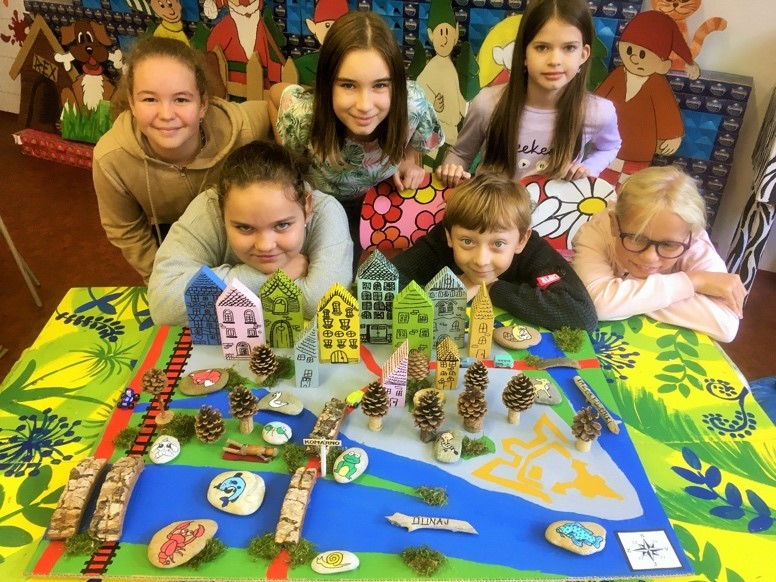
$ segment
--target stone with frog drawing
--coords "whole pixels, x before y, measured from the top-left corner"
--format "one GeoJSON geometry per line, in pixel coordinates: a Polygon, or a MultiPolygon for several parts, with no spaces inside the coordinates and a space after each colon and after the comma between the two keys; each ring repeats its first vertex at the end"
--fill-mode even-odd
{"type": "Polygon", "coordinates": [[[339,483],[348,483],[353,481],[363,474],[367,467],[369,460],[366,451],[357,447],[351,447],[346,450],[337,457],[332,471],[335,480],[339,483]]]}
{"type": "Polygon", "coordinates": [[[262,437],[268,444],[277,445],[284,445],[289,441],[292,435],[292,430],[290,426],[280,421],[273,421],[265,424],[262,429],[262,437]]]}
{"type": "Polygon", "coordinates": [[[210,504],[224,512],[236,515],[249,515],[258,510],[264,499],[266,487],[263,478],[249,471],[239,470],[220,473],[208,485],[207,498],[210,504]]]}
{"type": "Polygon", "coordinates": [[[505,348],[512,349],[524,349],[538,344],[541,340],[541,333],[537,330],[531,327],[523,325],[516,325],[514,326],[505,326],[494,329],[493,334],[493,340],[499,345],[505,348]]]}
{"type": "Polygon", "coordinates": [[[147,556],[152,565],[161,568],[172,568],[184,564],[203,549],[209,539],[213,538],[218,528],[218,524],[214,520],[204,519],[184,519],[167,525],[155,533],[148,545],[147,556]]]}
{"type": "Polygon", "coordinates": [[[190,396],[195,396],[208,394],[223,389],[227,384],[229,377],[228,369],[205,369],[192,372],[181,379],[178,385],[178,390],[185,395],[190,396]]]}
{"type": "Polygon", "coordinates": [[[457,430],[445,430],[439,433],[434,443],[434,456],[436,460],[442,463],[453,463],[459,460],[461,456],[463,440],[463,436],[461,432],[457,430]]]}
{"type": "Polygon", "coordinates": [[[301,414],[303,410],[303,403],[298,397],[288,392],[278,391],[273,391],[261,398],[258,404],[258,410],[262,410],[271,411],[287,415],[294,416],[301,414]]]}
{"type": "Polygon", "coordinates": [[[176,437],[169,435],[161,435],[153,443],[149,450],[149,457],[152,462],[156,464],[165,464],[176,458],[180,452],[180,443],[176,437]]]}
{"type": "Polygon", "coordinates": [[[531,378],[531,381],[534,387],[535,393],[535,404],[552,405],[556,405],[562,402],[562,397],[558,387],[552,380],[544,378],[531,378]]]}
{"type": "Polygon", "coordinates": [[[545,538],[552,544],[577,554],[584,555],[590,555],[602,551],[606,542],[606,530],[597,523],[585,521],[562,520],[551,523],[545,530],[545,538]]]}

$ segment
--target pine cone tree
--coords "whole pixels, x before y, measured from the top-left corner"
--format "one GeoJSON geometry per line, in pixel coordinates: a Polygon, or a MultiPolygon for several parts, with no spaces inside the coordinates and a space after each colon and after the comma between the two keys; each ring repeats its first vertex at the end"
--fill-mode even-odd
{"type": "Polygon", "coordinates": [[[484,391],[488,386],[488,371],[484,364],[478,360],[469,367],[464,375],[463,382],[464,387],[470,386],[479,388],[484,391]]]}
{"type": "Polygon", "coordinates": [[[279,364],[277,358],[271,348],[267,344],[263,344],[256,347],[252,350],[249,367],[255,373],[258,378],[265,378],[275,372],[278,368],[279,364]]]}
{"type": "Polygon", "coordinates": [[[429,358],[422,350],[416,349],[409,350],[407,377],[410,380],[417,382],[421,381],[427,378],[429,374],[429,358]]]}
{"type": "Polygon", "coordinates": [[[258,398],[248,389],[242,385],[238,385],[232,389],[228,397],[230,412],[233,416],[240,419],[240,432],[243,434],[250,434],[253,430],[253,418],[257,410],[258,398]]]}
{"type": "Polygon", "coordinates": [[[364,414],[369,417],[369,429],[373,431],[379,431],[382,427],[382,417],[389,411],[389,403],[386,388],[378,381],[374,381],[368,385],[361,402],[361,408],[364,414]]]}
{"type": "Polygon", "coordinates": [[[474,433],[481,431],[484,417],[487,412],[487,404],[483,390],[479,387],[471,384],[464,386],[464,390],[459,396],[457,405],[459,415],[462,416],[465,430],[474,433]]]}
{"type": "Polygon", "coordinates": [[[167,384],[167,378],[164,370],[157,368],[152,368],[143,373],[141,384],[142,391],[150,392],[154,394],[158,394],[166,388],[167,384]]]}
{"type": "Polygon", "coordinates": [[[223,434],[225,430],[225,425],[221,412],[210,405],[203,405],[195,418],[194,428],[197,438],[204,443],[211,443],[217,441],[223,434]]]}
{"type": "Polygon", "coordinates": [[[535,389],[530,379],[523,372],[510,379],[502,394],[502,401],[509,410],[508,415],[508,422],[512,424],[518,423],[521,412],[529,409],[535,402],[535,389]]]}
{"type": "Polygon", "coordinates": [[[577,439],[576,444],[577,449],[584,452],[589,451],[593,441],[599,437],[603,426],[598,422],[599,414],[597,410],[591,406],[587,406],[576,413],[572,423],[571,429],[573,434],[577,439]]]}
{"type": "Polygon", "coordinates": [[[444,411],[440,403],[438,396],[432,391],[428,391],[422,395],[418,404],[413,410],[414,424],[420,428],[421,434],[421,439],[424,442],[429,442],[434,439],[435,431],[444,421],[444,411]]]}

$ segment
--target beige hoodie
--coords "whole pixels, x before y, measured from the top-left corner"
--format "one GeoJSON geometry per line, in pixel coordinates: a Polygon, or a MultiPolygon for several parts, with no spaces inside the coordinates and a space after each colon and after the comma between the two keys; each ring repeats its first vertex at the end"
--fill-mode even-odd
{"type": "Polygon", "coordinates": [[[205,145],[195,160],[185,167],[176,166],[156,159],[134,122],[134,118],[129,110],[120,114],[109,131],[100,139],[94,149],[93,168],[93,180],[102,224],[111,243],[121,249],[125,258],[147,281],[151,273],[155,254],[158,246],[152,232],[152,225],[174,223],[182,214],[190,202],[202,191],[215,184],[223,161],[230,152],[240,146],[255,140],[272,138],[266,101],[249,101],[239,104],[229,102],[213,97],[210,101],[203,123],[205,145]]]}

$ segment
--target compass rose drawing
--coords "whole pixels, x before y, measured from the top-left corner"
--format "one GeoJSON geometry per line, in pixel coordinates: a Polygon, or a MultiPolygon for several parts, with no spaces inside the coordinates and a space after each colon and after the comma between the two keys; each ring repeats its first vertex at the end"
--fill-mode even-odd
{"type": "Polygon", "coordinates": [[[681,563],[664,530],[656,530],[652,531],[624,532],[617,532],[620,544],[626,555],[632,569],[640,571],[649,570],[658,570],[681,567],[681,563]]]}

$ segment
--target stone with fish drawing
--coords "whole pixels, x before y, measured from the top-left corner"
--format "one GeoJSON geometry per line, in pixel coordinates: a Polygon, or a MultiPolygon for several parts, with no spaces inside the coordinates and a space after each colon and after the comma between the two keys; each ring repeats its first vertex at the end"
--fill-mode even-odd
{"type": "Polygon", "coordinates": [[[606,530],[600,525],[595,522],[563,520],[550,523],[545,532],[546,539],[552,544],[577,554],[584,555],[590,555],[601,551],[605,548],[606,536],[606,530]]]}
{"type": "Polygon", "coordinates": [[[265,482],[261,477],[248,471],[239,470],[223,472],[215,477],[208,486],[207,497],[210,504],[224,512],[236,515],[249,515],[257,511],[262,504],[265,494],[265,482]]]}
{"type": "Polygon", "coordinates": [[[192,372],[181,379],[178,385],[178,390],[185,395],[190,396],[195,396],[207,394],[223,389],[227,384],[229,377],[228,369],[205,369],[192,372]]]}
{"type": "Polygon", "coordinates": [[[316,556],[311,563],[312,570],[320,574],[331,574],[344,572],[356,569],[359,565],[359,558],[354,554],[348,551],[340,550],[333,550],[321,553],[316,556]]]}
{"type": "Polygon", "coordinates": [[[258,410],[266,410],[292,416],[299,415],[303,410],[303,405],[302,400],[290,393],[281,391],[273,391],[261,398],[258,404],[258,410]]]}
{"type": "Polygon", "coordinates": [[[153,443],[149,450],[149,457],[152,462],[156,464],[165,464],[176,458],[180,452],[180,443],[176,437],[169,435],[161,435],[153,443]]]}
{"type": "Polygon", "coordinates": [[[203,549],[209,539],[213,538],[218,528],[218,524],[214,520],[204,519],[178,520],[162,528],[154,534],[148,545],[147,556],[152,565],[162,568],[172,568],[184,564],[203,549]]]}
{"type": "Polygon", "coordinates": [[[505,348],[512,349],[524,349],[538,344],[541,340],[541,333],[537,330],[531,327],[523,325],[516,325],[514,326],[505,326],[494,329],[493,334],[493,340],[499,345],[505,348]]]}
{"type": "Polygon", "coordinates": [[[562,402],[562,397],[558,387],[553,381],[545,378],[531,378],[531,383],[533,384],[535,392],[535,404],[552,405],[556,405],[562,402]]]}
{"type": "Polygon", "coordinates": [[[358,478],[366,470],[369,460],[366,451],[357,447],[351,447],[346,450],[337,457],[332,471],[335,480],[339,483],[348,483],[358,478]]]}
{"type": "Polygon", "coordinates": [[[284,445],[289,441],[292,435],[292,430],[290,426],[280,421],[273,421],[265,424],[262,429],[262,437],[268,444],[277,445],[284,445]]]}
{"type": "Polygon", "coordinates": [[[434,456],[436,460],[442,463],[453,463],[458,461],[461,456],[463,440],[463,436],[461,432],[457,430],[447,430],[439,432],[434,444],[434,456]]]}

